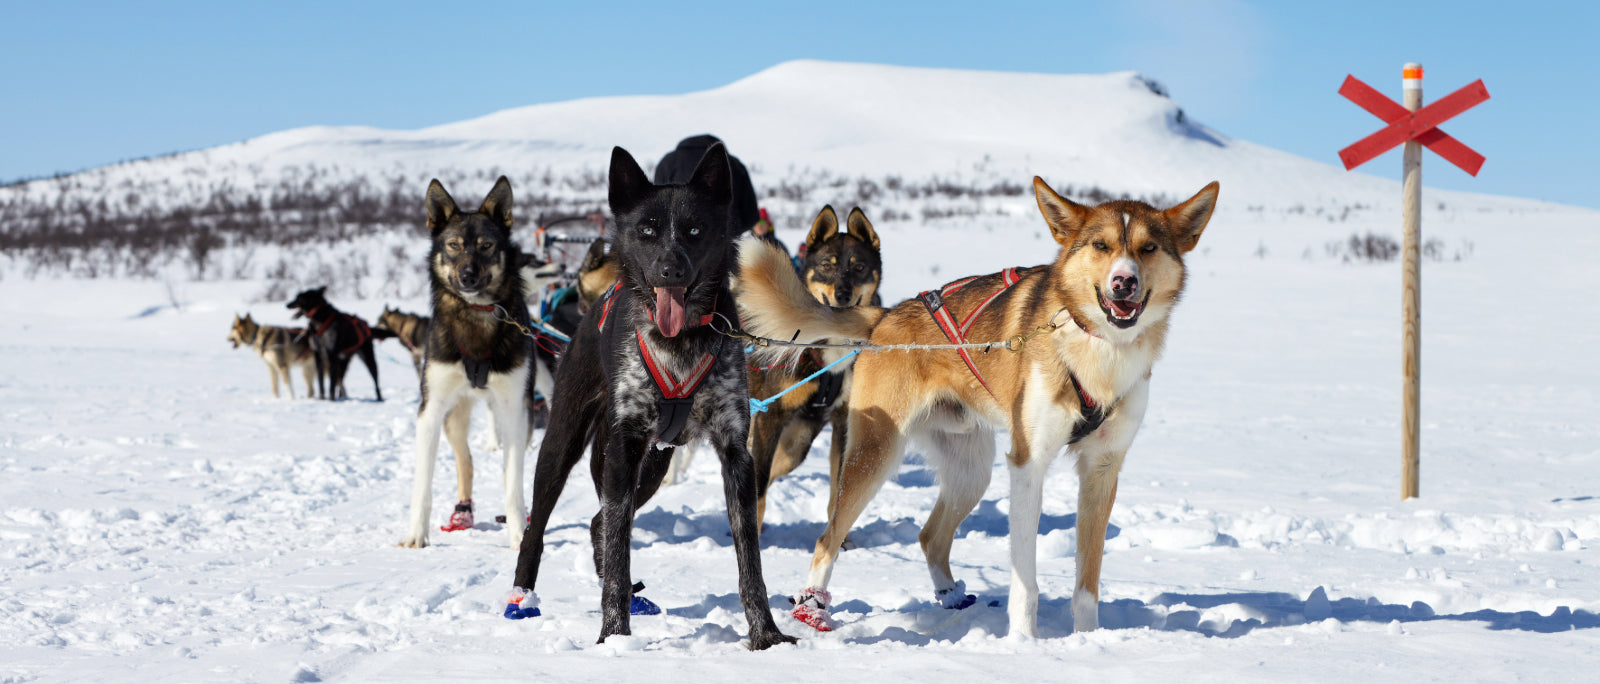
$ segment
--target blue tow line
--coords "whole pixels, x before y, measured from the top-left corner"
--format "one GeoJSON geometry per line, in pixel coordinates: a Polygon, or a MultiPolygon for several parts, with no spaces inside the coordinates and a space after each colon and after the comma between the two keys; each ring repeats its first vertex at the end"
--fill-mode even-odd
{"type": "Polygon", "coordinates": [[[767,411],[770,405],[785,395],[820,376],[839,364],[859,354],[861,350],[853,350],[840,358],[817,371],[784,390],[764,400],[750,399],[751,410],[753,414],[767,411]]]}
{"type": "Polygon", "coordinates": [[[531,325],[546,334],[562,342],[570,342],[571,338],[546,324],[541,320],[535,319],[530,320],[531,325]]]}

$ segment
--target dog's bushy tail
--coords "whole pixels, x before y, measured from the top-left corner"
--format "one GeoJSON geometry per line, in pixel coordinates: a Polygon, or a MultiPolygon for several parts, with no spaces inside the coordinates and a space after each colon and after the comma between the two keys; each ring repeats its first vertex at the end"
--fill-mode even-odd
{"type": "Polygon", "coordinates": [[[840,308],[830,307],[818,301],[808,292],[796,273],[788,255],[779,247],[753,235],[742,238],[739,244],[740,276],[738,301],[744,329],[759,336],[805,343],[833,340],[866,341],[887,309],[868,305],[840,308]]]}

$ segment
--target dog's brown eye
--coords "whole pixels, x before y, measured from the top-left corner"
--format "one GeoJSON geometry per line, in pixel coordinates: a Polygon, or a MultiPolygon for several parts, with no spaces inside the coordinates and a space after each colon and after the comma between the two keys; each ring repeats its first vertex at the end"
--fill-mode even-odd
{"type": "Polygon", "coordinates": [[[1109,252],[1109,246],[1103,241],[1095,241],[1093,244],[1094,248],[1102,252],[1109,252]]]}
{"type": "Polygon", "coordinates": [[[480,241],[478,244],[479,251],[483,253],[490,253],[494,248],[494,243],[490,241],[480,241]]]}
{"type": "Polygon", "coordinates": [[[1154,243],[1148,243],[1141,248],[1142,253],[1152,253],[1156,251],[1159,247],[1154,243]]]}
{"type": "Polygon", "coordinates": [[[453,240],[446,243],[447,248],[452,251],[460,251],[463,247],[463,243],[458,240],[453,240]]]}

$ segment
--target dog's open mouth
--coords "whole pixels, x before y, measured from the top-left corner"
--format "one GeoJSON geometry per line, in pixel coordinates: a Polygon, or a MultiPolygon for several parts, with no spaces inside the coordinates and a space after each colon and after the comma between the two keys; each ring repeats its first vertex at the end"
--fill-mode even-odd
{"type": "Polygon", "coordinates": [[[679,287],[664,288],[658,287],[654,289],[655,299],[655,322],[662,335],[669,337],[675,337],[683,330],[686,320],[685,288],[679,287]]]}
{"type": "Polygon", "coordinates": [[[1138,319],[1149,300],[1152,291],[1146,290],[1144,301],[1137,301],[1130,299],[1119,300],[1107,298],[1096,285],[1096,291],[1098,302],[1108,321],[1116,327],[1126,329],[1136,324],[1138,319]]]}

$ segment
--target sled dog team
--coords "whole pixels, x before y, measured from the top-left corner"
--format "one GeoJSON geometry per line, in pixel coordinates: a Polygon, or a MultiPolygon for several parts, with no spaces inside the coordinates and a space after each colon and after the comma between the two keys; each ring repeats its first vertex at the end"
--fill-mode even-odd
{"type": "MultiPolygon", "coordinates": [[[[833,425],[828,522],[814,549],[807,585],[792,597],[794,619],[821,632],[835,629],[829,583],[846,536],[913,440],[938,472],[939,494],[919,536],[936,598],[946,609],[965,609],[976,601],[949,565],[953,536],[990,484],[997,429],[1009,436],[1011,584],[1008,611],[1012,634],[1037,636],[1036,546],[1046,472],[1064,448],[1078,472],[1076,583],[1070,604],[1075,630],[1097,628],[1101,562],[1119,471],[1143,419],[1151,374],[1185,283],[1184,255],[1195,248],[1216,206],[1219,187],[1214,181],[1177,206],[1159,208],[1133,200],[1081,206],[1034,177],[1036,204],[1059,249],[1051,262],[962,278],[885,308],[877,293],[882,276],[881,243],[865,212],[853,208],[842,225],[832,207],[823,207],[794,259],[768,230],[744,232],[763,223],[744,167],[709,135],[686,140],[649,177],[621,147],[611,153],[608,200],[616,226],[608,252],[597,243],[579,275],[584,311],[559,362],[540,363],[530,328],[529,297],[558,273],[521,252],[513,240],[512,188],[502,176],[475,211],[463,210],[437,180],[427,188],[424,219],[433,239],[427,267],[432,297],[431,323],[385,310],[382,334],[401,338],[423,377],[411,515],[402,547],[428,546],[432,475],[441,431],[457,457],[460,500],[445,530],[471,527],[471,463],[465,437],[472,403],[487,403],[505,464],[505,529],[519,559],[504,615],[517,619],[539,616],[536,588],[546,526],[571,471],[587,449],[600,507],[589,528],[602,591],[601,638],[630,632],[630,616],[660,612],[635,581],[630,562],[632,518],[659,488],[677,449],[697,439],[711,445],[720,465],[751,649],[795,641],[774,622],[762,573],[759,538],[768,487],[801,462],[824,424],[833,425]],[[552,397],[548,426],[534,463],[532,508],[523,502],[523,465],[539,396],[552,397]],[[859,350],[831,347],[752,346],[727,332],[738,331],[795,345],[859,345],[859,350]],[[873,346],[932,346],[915,352],[873,353],[873,346]],[[750,399],[769,400],[753,415],[750,399]]],[[[252,346],[273,369],[273,383],[309,355],[339,378],[356,353],[377,378],[370,347],[375,331],[341,318],[315,290],[290,303],[311,321],[311,346],[298,346],[293,333],[236,319],[231,341],[252,346]]]]}

